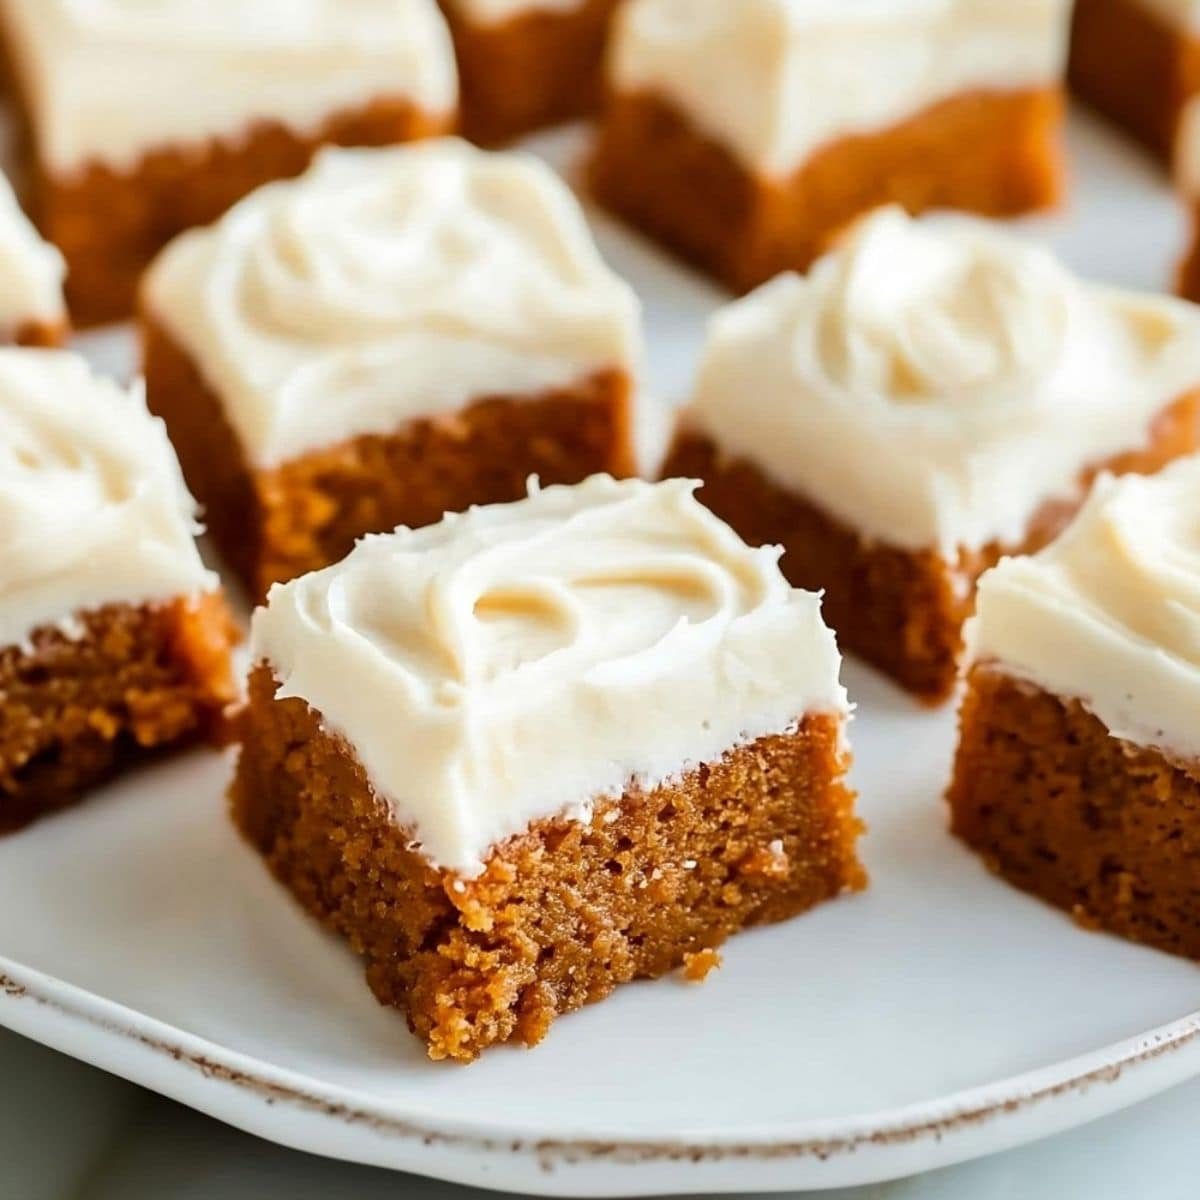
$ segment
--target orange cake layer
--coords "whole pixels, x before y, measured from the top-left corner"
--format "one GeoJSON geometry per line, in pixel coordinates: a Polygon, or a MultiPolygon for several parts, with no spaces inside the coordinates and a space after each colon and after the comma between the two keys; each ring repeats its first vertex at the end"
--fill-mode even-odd
{"type": "Polygon", "coordinates": [[[1180,954],[1200,959],[1200,764],[1169,761],[1163,754],[1113,737],[1103,723],[1076,701],[1062,699],[984,664],[971,670],[961,718],[960,743],[949,797],[953,830],[1009,882],[1073,913],[1079,922],[1180,954]]]}
{"type": "Polygon", "coordinates": [[[1056,88],[1013,93],[974,92],[949,99],[900,124],[878,133],[842,138],[816,153],[800,171],[781,181],[756,176],[723,147],[698,131],[677,108],[650,92],[615,97],[610,101],[590,167],[590,185],[600,202],[737,292],[747,291],[787,269],[805,270],[846,222],[882,204],[897,202],[913,213],[945,206],[1000,217],[1058,204],[1063,193],[1062,96],[1056,88]]]}
{"type": "Polygon", "coordinates": [[[229,655],[235,629],[222,599],[212,596],[151,606],[110,605],[80,616],[80,636],[70,636],[53,626],[34,631],[28,647],[11,646],[0,651],[0,831],[7,832],[78,800],[87,790],[154,751],[218,733],[223,710],[235,695],[229,655]]]}
{"type": "Polygon", "coordinates": [[[166,422],[191,491],[204,506],[208,528],[220,550],[254,597],[262,597],[272,582],[282,581],[341,560],[363,533],[388,531],[399,525],[422,526],[470,506],[516,500],[526,495],[528,477],[536,474],[544,485],[576,482],[598,472],[631,476],[631,384],[624,371],[601,372],[575,386],[532,397],[484,397],[458,413],[410,422],[392,435],[363,435],[269,469],[256,469],[248,460],[218,398],[207,386],[195,364],[151,318],[144,318],[144,362],[148,406],[166,422]]]}
{"type": "Polygon", "coordinates": [[[148,262],[170,239],[187,228],[212,222],[240,198],[271,180],[299,175],[322,145],[383,146],[451,131],[447,118],[423,113],[406,100],[382,98],[363,109],[335,114],[319,129],[301,135],[277,122],[258,122],[236,138],[165,147],[146,154],[132,171],[118,171],[99,163],[71,176],[54,175],[34,161],[31,212],[43,235],[59,247],[67,261],[66,297],[75,324],[83,326],[127,318],[134,310],[138,279],[148,262]]]}
{"type": "MultiPolygon", "coordinates": [[[[1031,522],[1025,542],[1018,547],[993,543],[978,551],[963,552],[953,564],[934,551],[916,552],[864,539],[817,504],[772,482],[753,463],[727,458],[706,437],[682,433],[664,466],[664,476],[701,479],[705,484],[697,496],[751,544],[784,546],[782,568],[793,586],[824,591],[823,615],[838,635],[841,647],[870,663],[926,702],[938,703],[949,697],[956,683],[963,624],[972,611],[974,581],[1004,554],[1032,553],[1052,540],[1076,512],[1077,504],[1047,503],[1031,522]]],[[[1186,396],[1164,411],[1154,427],[1146,447],[1088,470],[1081,481],[1081,495],[1101,468],[1118,473],[1153,473],[1175,458],[1200,450],[1200,394],[1186,396]]]]}
{"type": "Polygon", "coordinates": [[[1200,91],[1200,41],[1175,28],[1140,0],[1075,0],[1068,80],[1074,91],[1104,115],[1131,133],[1164,161],[1172,158],[1180,116],[1188,98],[1200,91]]]}
{"type": "Polygon", "coordinates": [[[299,699],[276,700],[271,670],[261,665],[252,675],[240,758],[232,793],[233,814],[242,831],[305,907],[346,938],[366,960],[368,982],[380,1002],[400,1008],[433,1057],[469,1061],[490,1045],[512,1040],[535,1045],[556,1016],[603,998],[622,982],[665,974],[704,953],[747,925],[779,921],[866,881],[854,851],[861,830],[846,786],[838,716],[809,716],[794,733],[766,737],[653,790],[597,802],[591,822],[545,821],[494,849],[480,878],[466,880],[436,869],[409,846],[409,834],[390,820],[350,747],[323,730],[320,717],[299,699]]]}
{"type": "Polygon", "coordinates": [[[602,67],[610,20],[619,0],[590,0],[577,10],[562,12],[535,10],[499,24],[480,24],[460,14],[452,1],[443,5],[453,35],[459,67],[463,134],[482,146],[504,143],[538,128],[588,115],[599,109],[603,92],[602,67]]]}

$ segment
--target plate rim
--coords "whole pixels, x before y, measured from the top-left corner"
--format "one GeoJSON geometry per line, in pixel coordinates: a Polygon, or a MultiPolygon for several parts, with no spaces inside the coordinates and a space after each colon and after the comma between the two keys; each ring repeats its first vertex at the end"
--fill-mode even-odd
{"type": "MultiPolygon", "coordinates": [[[[773,1163],[842,1158],[861,1149],[881,1150],[942,1140],[1037,1110],[1067,1095],[1085,1092],[1097,1085],[1113,1085],[1140,1068],[1190,1047],[1200,1051],[1200,1010],[1137,1035],[1034,1070],[929,1100],[850,1117],[813,1119],[765,1129],[757,1137],[698,1128],[669,1138],[600,1132],[588,1137],[558,1136],[541,1129],[481,1121],[477,1118],[425,1120],[409,1106],[379,1098],[373,1103],[342,1085],[324,1082],[214,1042],[74,984],[0,955],[0,1024],[84,1062],[92,1060],[36,1027],[38,1023],[11,1019],[16,1003],[27,1000],[91,1035],[121,1045],[131,1042],[158,1055],[181,1080],[179,1089],[168,1092],[135,1069],[126,1073],[95,1063],[99,1067],[234,1125],[239,1123],[187,1099],[189,1078],[214,1083],[268,1107],[283,1104],[315,1117],[430,1150],[436,1147],[492,1156],[502,1153],[577,1167],[585,1163],[615,1163],[625,1166],[773,1163]]],[[[1151,1093],[1200,1075],[1200,1052],[1190,1067],[1151,1093]]],[[[1126,1105],[1119,1103],[1063,1127],[1070,1127],[1126,1105]]],[[[994,1148],[1037,1140],[1037,1132],[994,1148]]],[[[489,1186],[502,1191],[506,1184],[493,1179],[489,1186]]],[[[402,1169],[423,1172],[420,1162],[402,1169]]],[[[430,1177],[446,1178],[445,1173],[430,1170],[430,1177]]]]}

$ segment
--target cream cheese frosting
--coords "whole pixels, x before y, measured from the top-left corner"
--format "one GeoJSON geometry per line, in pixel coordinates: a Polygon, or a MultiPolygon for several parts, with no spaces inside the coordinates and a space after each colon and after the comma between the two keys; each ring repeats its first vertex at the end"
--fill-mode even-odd
{"type": "Polygon", "coordinates": [[[1117,737],[1183,758],[1200,759],[1200,456],[1177,461],[1156,476],[1102,477],[1073,524],[1058,540],[1037,556],[1007,559],[981,578],[976,616],[966,630],[970,663],[989,662],[1056,695],[1079,700],[1117,737]]]}
{"type": "Polygon", "coordinates": [[[278,683],[277,696],[302,698],[353,749],[377,792],[433,865],[468,876],[479,873],[491,847],[537,821],[562,815],[587,820],[594,799],[621,795],[632,781],[650,787],[760,736],[787,731],[810,712],[847,713],[836,641],[821,619],[819,597],[787,585],[774,548],[752,549],[694,499],[692,482],[676,480],[656,485],[594,476],[581,485],[533,490],[528,499],[447,516],[439,525],[366,537],[342,563],[274,587],[252,624],[251,656],[270,665],[278,683]]]}
{"type": "Polygon", "coordinates": [[[0,9],[11,54],[25,89],[38,153],[52,171],[67,174],[94,162],[131,169],[148,150],[240,137],[256,121],[275,121],[302,133],[313,133],[334,114],[363,107],[380,98],[405,99],[424,112],[449,115],[457,104],[457,77],[449,32],[434,0],[117,0],[0,0],[0,9]]]}
{"type": "Polygon", "coordinates": [[[388,150],[327,150],[301,179],[267,186],[238,204],[214,226],[182,235],[152,265],[144,287],[148,309],[198,365],[211,389],[220,398],[250,460],[266,467],[361,434],[392,432],[409,419],[452,412],[484,396],[538,394],[613,367],[636,375],[641,357],[639,305],[633,292],[603,264],[576,199],[551,169],[526,155],[483,153],[456,139],[437,139],[388,150]]]}
{"type": "Polygon", "coordinates": [[[452,0],[452,8],[479,24],[498,24],[535,13],[561,15],[571,14],[584,8],[589,0],[452,0]]]}
{"type": "Polygon", "coordinates": [[[0,174],[0,332],[14,333],[26,322],[57,324],[66,322],[63,288],[65,263],[59,251],[41,238],[19,205],[10,183],[0,174]]]}
{"type": "Polygon", "coordinates": [[[145,604],[213,590],[219,581],[203,566],[195,544],[196,512],[162,423],[147,412],[140,384],[128,390],[91,372],[84,360],[66,351],[2,349],[0,353],[0,622],[0,646],[23,644],[37,628],[58,624],[69,630],[76,614],[112,603],[145,604]]]}
{"type": "Polygon", "coordinates": [[[1048,500],[1079,500],[1082,472],[1149,443],[1153,422],[1169,405],[1200,385],[1200,307],[1168,297],[1122,291],[1077,280],[1046,251],[988,223],[967,218],[911,219],[894,207],[865,217],[806,277],[784,275],[719,313],[712,321],[693,403],[684,418],[685,426],[707,436],[726,454],[749,461],[780,486],[803,496],[864,536],[911,551],[933,549],[949,559],[994,542],[1020,544],[1036,511],[1048,500]]]}
{"type": "Polygon", "coordinates": [[[839,138],[891,126],[942,100],[971,90],[1022,90],[1059,85],[1065,64],[1070,0],[630,0],[619,13],[610,56],[611,81],[618,92],[649,90],[670,102],[703,131],[760,174],[790,175],[821,147],[839,138]]]}

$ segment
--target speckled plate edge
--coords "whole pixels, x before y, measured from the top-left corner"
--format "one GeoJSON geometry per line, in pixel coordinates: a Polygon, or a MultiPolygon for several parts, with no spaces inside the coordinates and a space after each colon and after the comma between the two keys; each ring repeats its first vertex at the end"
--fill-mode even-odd
{"type": "Polygon", "coordinates": [[[1200,1074],[1200,1013],[1054,1066],[922,1104],[845,1121],[830,1120],[763,1129],[756,1138],[731,1140],[716,1131],[696,1131],[667,1142],[597,1134],[583,1141],[549,1136],[546,1130],[469,1122],[432,1124],[420,1113],[294,1074],[222,1047],[0,956],[0,1025],[263,1138],[312,1153],[497,1190],[580,1197],[799,1190],[857,1185],[897,1178],[968,1160],[1053,1135],[1132,1105],[1200,1074]]]}

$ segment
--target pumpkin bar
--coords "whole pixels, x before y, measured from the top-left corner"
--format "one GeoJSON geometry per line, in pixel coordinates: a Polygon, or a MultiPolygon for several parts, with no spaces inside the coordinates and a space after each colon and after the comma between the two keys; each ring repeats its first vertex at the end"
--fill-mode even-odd
{"type": "Polygon", "coordinates": [[[452,42],[435,0],[162,0],[152,4],[58,0],[0,0],[0,29],[28,151],[33,217],[45,236],[58,245],[68,263],[67,298],[76,324],[89,325],[130,317],[141,271],[161,246],[182,229],[211,222],[239,198],[272,179],[300,174],[322,144],[383,145],[450,131],[456,118],[457,84],[452,42]]]}
{"type": "Polygon", "coordinates": [[[598,476],[578,485],[550,487],[515,503],[473,509],[423,529],[366,537],[343,562],[276,587],[253,619],[250,694],[232,797],[235,820],[269,867],[308,911],[345,937],[366,962],[368,984],[381,1002],[401,1009],[433,1058],[467,1061],[500,1042],[538,1043],[557,1016],[603,998],[622,983],[686,968],[692,978],[716,964],[713,948],[745,926],[783,920],[866,882],[854,850],[861,829],[845,779],[847,706],[834,637],[821,620],[818,597],[791,588],[778,570],[776,549],[752,549],[694,500],[690,482],[649,483],[598,476]]]}
{"type": "Polygon", "coordinates": [[[1079,506],[1098,471],[1149,472],[1200,447],[1200,308],[1169,297],[1127,292],[1079,281],[1042,248],[967,217],[915,220],[892,207],[866,217],[805,277],[787,274],[719,313],[712,323],[694,398],[684,414],[665,473],[704,480],[700,498],[752,543],[784,546],[783,570],[797,586],[825,591],[825,613],[843,645],[928,702],[945,700],[955,686],[963,623],[971,613],[975,580],[1002,556],[1034,551],[1052,539],[1079,506]]]}
{"type": "Polygon", "coordinates": [[[981,580],[977,613],[969,633],[970,652],[956,763],[949,798],[953,830],[1005,880],[1073,914],[1079,924],[1200,960],[1200,637],[1200,458],[1191,456],[1151,478],[1102,479],[1072,527],[1039,556],[1004,561],[981,580]]]}
{"type": "Polygon", "coordinates": [[[87,791],[140,760],[218,732],[223,710],[235,697],[229,655],[234,630],[214,575],[204,568],[195,545],[195,511],[162,425],[148,414],[139,388],[127,391],[90,373],[84,361],[63,350],[0,349],[0,559],[5,563],[0,602],[0,828],[6,832],[80,799],[87,791]]]}
{"type": "Polygon", "coordinates": [[[902,0],[865,4],[835,0],[630,0],[618,13],[609,56],[609,99],[590,169],[592,190],[603,204],[634,226],[740,293],[787,269],[805,270],[844,224],[879,205],[898,202],[913,213],[943,207],[1002,217],[1055,205],[1063,194],[1062,87],[1070,0],[902,0]]]}
{"type": "Polygon", "coordinates": [[[341,559],[363,533],[436,522],[448,511],[520,498],[531,474],[548,483],[578,481],[596,472],[633,473],[632,392],[641,357],[640,311],[634,293],[603,264],[574,196],[548,167],[527,156],[483,152],[455,139],[436,139],[400,149],[325,151],[306,175],[253,193],[210,229],[188,232],[166,249],[148,273],[142,308],[149,407],[166,419],[190,486],[204,505],[215,543],[252,592],[341,559]]]}

